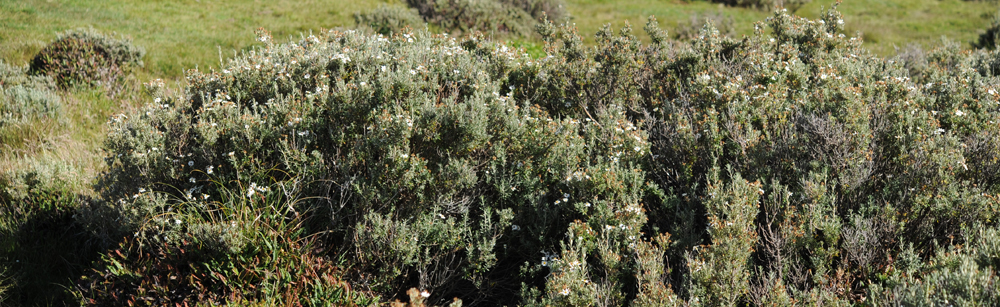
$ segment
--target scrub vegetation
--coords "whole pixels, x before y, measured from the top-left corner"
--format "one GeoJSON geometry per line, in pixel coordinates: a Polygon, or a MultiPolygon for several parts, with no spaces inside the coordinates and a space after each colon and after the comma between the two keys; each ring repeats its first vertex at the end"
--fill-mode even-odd
{"type": "MultiPolygon", "coordinates": [[[[168,65],[163,37],[132,38],[88,28],[63,32],[46,44],[2,41],[5,59],[0,69],[0,306],[43,305],[140,306],[372,306],[598,306],[997,305],[1000,301],[1000,51],[995,49],[996,24],[985,18],[969,41],[909,45],[890,57],[871,50],[838,4],[800,18],[815,2],[780,3],[789,9],[772,9],[774,3],[679,2],[652,8],[698,7],[698,15],[664,23],[647,15],[639,31],[629,23],[588,31],[578,12],[604,3],[515,0],[416,1],[364,4],[313,31],[288,39],[265,28],[281,16],[252,15],[237,23],[261,23],[249,42],[230,37],[241,51],[196,68],[185,65],[213,60],[198,56],[168,65]],[[745,25],[735,11],[761,20],[745,25]],[[173,66],[191,68],[178,80],[173,66]]],[[[3,3],[0,7],[22,17],[45,18],[37,5],[3,3]]],[[[70,2],[49,9],[76,13],[85,3],[70,2]]],[[[208,1],[191,5],[217,9],[236,5],[208,1]]],[[[993,4],[963,1],[961,10],[993,4]]],[[[122,17],[122,33],[139,24],[122,17]]]]}

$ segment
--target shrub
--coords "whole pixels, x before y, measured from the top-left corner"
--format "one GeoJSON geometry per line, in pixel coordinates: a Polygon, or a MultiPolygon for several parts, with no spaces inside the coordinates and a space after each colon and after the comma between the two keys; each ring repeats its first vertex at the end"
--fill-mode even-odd
{"type": "Polygon", "coordinates": [[[548,14],[549,18],[565,16],[562,4],[557,0],[406,0],[409,6],[416,9],[427,22],[437,25],[447,32],[466,32],[479,31],[491,34],[509,34],[519,36],[529,35],[532,31],[533,27],[542,16],[548,14]]]}
{"type": "Polygon", "coordinates": [[[337,277],[341,274],[334,263],[318,254],[320,250],[309,237],[302,236],[298,224],[303,222],[292,214],[295,200],[285,198],[294,194],[294,187],[280,186],[281,190],[270,190],[260,186],[260,198],[243,195],[244,191],[221,190],[216,199],[199,198],[172,202],[152,191],[137,195],[134,205],[145,199],[171,208],[141,222],[136,234],[105,255],[98,264],[97,269],[79,280],[80,296],[85,306],[129,305],[156,306],[193,303],[210,304],[264,305],[349,306],[371,304],[337,277]]]}
{"type": "Polygon", "coordinates": [[[692,14],[689,24],[684,25],[680,25],[675,32],[674,37],[683,40],[693,40],[697,38],[702,29],[706,27],[709,22],[722,36],[731,36],[735,34],[734,21],[732,17],[724,14],[720,11],[712,13],[698,14],[692,14]]]}
{"type": "Polygon", "coordinates": [[[369,27],[377,33],[385,35],[390,35],[394,33],[398,33],[408,26],[411,29],[420,28],[424,23],[418,12],[414,9],[407,9],[402,7],[381,5],[378,8],[366,13],[354,13],[355,20],[358,25],[369,27]]]}
{"type": "MultiPolygon", "coordinates": [[[[405,289],[416,288],[429,305],[449,302],[568,306],[677,305],[858,304],[880,289],[923,289],[924,297],[991,299],[993,240],[975,231],[996,228],[1000,124],[996,124],[1000,54],[993,51],[957,52],[949,45],[929,52],[920,67],[876,57],[862,48],[860,39],[844,36],[842,15],[833,8],[814,21],[778,11],[746,38],[728,38],[709,23],[689,44],[670,41],[653,18],[645,26],[653,44],[644,45],[627,25],[616,33],[608,26],[597,32],[595,46],[584,46],[574,27],[544,21],[537,27],[549,56],[537,59],[477,34],[458,39],[421,32],[376,36],[334,31],[281,45],[262,32],[265,45],[228,62],[220,71],[190,72],[184,96],[155,98],[155,104],[109,121],[107,168],[98,185],[103,199],[80,211],[79,220],[107,239],[128,236],[130,253],[116,256],[107,268],[136,267],[166,279],[170,266],[141,264],[161,252],[180,253],[197,247],[199,259],[162,257],[201,266],[219,262],[252,271],[243,261],[274,251],[296,256],[321,246],[321,256],[346,260],[340,277],[358,293],[383,301],[406,298],[405,289]],[[922,269],[938,281],[911,287],[909,268],[922,269]],[[978,246],[964,258],[945,259],[968,245],[978,246]],[[933,258],[949,263],[940,270],[922,266],[933,258]],[[234,223],[245,226],[236,237],[223,232],[234,223]]],[[[225,285],[212,271],[203,291],[221,302],[234,292],[254,299],[268,296],[252,287],[225,285]]],[[[135,294],[145,284],[117,273],[100,283],[135,294]]],[[[239,285],[259,280],[240,277],[239,285]]]]}
{"type": "Polygon", "coordinates": [[[55,85],[51,79],[45,76],[27,76],[25,68],[13,66],[0,61],[0,129],[10,126],[20,126],[35,120],[60,118],[62,105],[60,97],[55,91],[55,85]]]}
{"type": "Polygon", "coordinates": [[[999,281],[996,274],[1000,258],[997,247],[1000,246],[1000,232],[996,228],[979,225],[968,230],[969,245],[961,247],[952,247],[939,251],[928,261],[924,261],[910,248],[903,251],[898,271],[889,276],[885,287],[877,285],[872,288],[871,292],[874,303],[882,305],[935,305],[952,304],[970,306],[985,306],[996,305],[1000,300],[1000,292],[997,287],[999,281]]]}
{"type": "Polygon", "coordinates": [[[552,20],[561,20],[568,16],[562,1],[558,0],[501,0],[500,2],[525,11],[536,20],[540,20],[544,16],[552,20]]]}
{"type": "Polygon", "coordinates": [[[980,34],[977,40],[971,43],[973,48],[993,50],[996,49],[998,41],[1000,41],[1000,15],[994,13],[994,17],[989,27],[985,29],[985,33],[980,34]]]}
{"type": "Polygon", "coordinates": [[[811,2],[811,0],[736,0],[712,0],[712,2],[724,4],[730,6],[755,8],[756,9],[765,10],[780,9],[782,8],[791,10],[793,12],[797,11],[802,6],[811,2]]]}
{"type": "Polygon", "coordinates": [[[71,280],[84,272],[90,262],[96,258],[97,250],[91,243],[92,238],[73,219],[75,210],[88,196],[79,194],[87,181],[76,166],[60,161],[39,161],[27,159],[19,169],[5,171],[0,177],[0,274],[0,288],[6,288],[0,301],[12,305],[32,305],[36,304],[55,305],[71,303],[74,299],[68,289],[71,280]]]}
{"type": "Polygon", "coordinates": [[[115,92],[114,84],[119,82],[129,69],[143,65],[142,60],[145,50],[132,44],[130,38],[116,38],[102,34],[93,29],[76,29],[59,34],[55,40],[39,52],[32,60],[30,64],[30,72],[37,75],[42,74],[52,76],[59,85],[64,88],[77,84],[92,85],[103,85],[115,92]]]}

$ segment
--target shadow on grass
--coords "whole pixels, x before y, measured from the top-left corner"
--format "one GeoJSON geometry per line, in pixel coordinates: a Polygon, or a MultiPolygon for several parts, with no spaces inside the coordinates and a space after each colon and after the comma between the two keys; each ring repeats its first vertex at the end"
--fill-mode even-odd
{"type": "MultiPolygon", "coordinates": [[[[78,299],[74,298],[73,291],[74,281],[86,272],[94,260],[99,260],[102,251],[94,238],[74,220],[75,206],[66,206],[36,207],[29,203],[10,205],[0,201],[0,270],[6,270],[6,282],[10,287],[0,301],[0,306],[50,306],[79,305],[78,299]]],[[[69,196],[75,200],[81,198],[74,196],[69,196]]]]}

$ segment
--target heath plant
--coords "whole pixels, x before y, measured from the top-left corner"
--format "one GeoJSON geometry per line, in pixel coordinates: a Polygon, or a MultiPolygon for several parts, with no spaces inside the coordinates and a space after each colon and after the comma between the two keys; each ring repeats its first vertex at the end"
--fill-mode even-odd
{"type": "Polygon", "coordinates": [[[355,21],[359,26],[371,28],[375,32],[379,34],[388,35],[402,31],[407,27],[411,29],[419,29],[423,28],[424,22],[418,11],[415,9],[396,6],[381,5],[369,12],[359,12],[354,15],[355,21]]]}
{"type": "Polygon", "coordinates": [[[110,90],[112,94],[118,92],[121,80],[132,69],[143,65],[142,58],[146,52],[143,48],[132,44],[131,39],[103,34],[92,28],[82,28],[60,33],[57,38],[38,53],[30,62],[30,73],[36,75],[49,75],[57,82],[60,87],[65,88],[75,85],[103,86],[110,90]]]}
{"type": "MultiPolygon", "coordinates": [[[[574,27],[544,19],[535,27],[545,44],[546,57],[537,58],[476,33],[461,37],[404,31],[369,35],[354,31],[330,31],[281,45],[260,30],[261,46],[232,59],[217,70],[188,72],[188,86],[183,95],[156,95],[145,108],[112,117],[105,145],[107,168],[98,182],[101,198],[80,210],[77,219],[96,235],[129,251],[107,256],[114,278],[98,277],[89,289],[113,288],[139,299],[151,281],[137,278],[148,273],[169,281],[174,262],[218,263],[256,273],[250,264],[269,252],[321,261],[340,259],[336,266],[288,266],[331,273],[316,283],[273,283],[261,288],[248,287],[281,272],[218,277],[199,270],[212,284],[179,286],[202,290],[147,304],[176,303],[211,293],[212,302],[250,300],[343,282],[345,290],[331,295],[354,302],[347,293],[382,302],[419,296],[417,304],[479,304],[590,306],[861,304],[882,289],[915,295],[886,297],[887,301],[933,297],[962,302],[990,302],[994,297],[994,237],[997,213],[998,99],[998,57],[995,51],[958,52],[946,46],[927,53],[922,61],[882,59],[863,49],[861,39],[845,35],[843,17],[834,7],[815,19],[800,18],[779,10],[744,38],[727,37],[709,22],[688,42],[673,41],[652,17],[644,28],[652,42],[644,45],[628,24],[616,31],[607,26],[596,33],[594,46],[586,46],[574,27]],[[933,280],[908,280],[919,270],[933,280]]],[[[410,2],[428,22],[464,22],[449,9],[478,10],[507,3],[410,2]]]]}
{"type": "Polygon", "coordinates": [[[46,76],[34,76],[27,73],[27,67],[19,67],[0,61],[0,131],[4,131],[17,126],[23,126],[31,122],[48,119],[53,120],[60,118],[62,110],[62,101],[56,90],[56,86],[52,79],[46,76]]]}

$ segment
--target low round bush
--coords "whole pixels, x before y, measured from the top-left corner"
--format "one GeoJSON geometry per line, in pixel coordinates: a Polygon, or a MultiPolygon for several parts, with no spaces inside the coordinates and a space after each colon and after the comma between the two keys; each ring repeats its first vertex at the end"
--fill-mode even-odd
{"type": "Polygon", "coordinates": [[[360,13],[354,13],[355,20],[358,25],[368,27],[380,34],[389,35],[399,32],[405,28],[416,29],[422,28],[424,21],[415,9],[409,9],[397,6],[380,5],[379,7],[369,12],[360,13]]]}
{"type": "Polygon", "coordinates": [[[30,62],[30,73],[51,75],[62,88],[77,84],[110,86],[124,76],[129,69],[143,65],[142,58],[146,52],[143,48],[133,45],[131,40],[123,37],[117,38],[103,34],[91,28],[71,30],[59,34],[55,40],[40,51],[30,62]]]}

